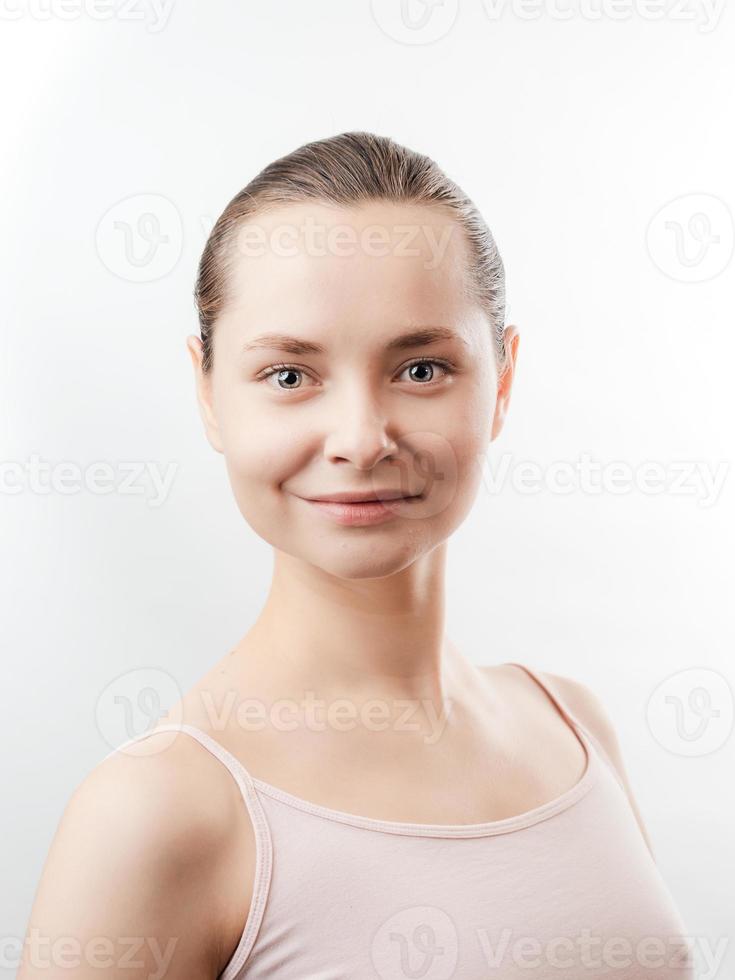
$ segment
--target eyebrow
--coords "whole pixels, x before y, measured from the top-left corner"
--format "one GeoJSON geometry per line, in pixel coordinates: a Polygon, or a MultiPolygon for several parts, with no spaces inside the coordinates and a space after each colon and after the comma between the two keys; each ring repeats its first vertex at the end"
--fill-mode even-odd
{"type": "MultiPolygon", "coordinates": [[[[321,344],[282,334],[273,333],[257,336],[243,347],[243,352],[262,349],[274,349],[283,351],[293,355],[317,355],[326,353],[326,348],[321,344]]],[[[456,332],[446,327],[424,327],[395,337],[387,343],[385,349],[391,351],[427,346],[440,341],[453,340],[466,344],[465,340],[456,332]]]]}

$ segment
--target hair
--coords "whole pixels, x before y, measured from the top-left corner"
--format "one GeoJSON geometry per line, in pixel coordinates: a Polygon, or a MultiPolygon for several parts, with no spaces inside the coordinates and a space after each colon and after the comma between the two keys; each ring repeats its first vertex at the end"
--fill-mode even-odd
{"type": "Polygon", "coordinates": [[[198,313],[203,350],[202,369],[208,374],[213,364],[213,329],[226,301],[231,268],[229,260],[240,227],[247,219],[285,205],[312,201],[340,206],[357,206],[374,200],[432,207],[445,211],[463,229],[469,256],[466,283],[470,296],[486,314],[491,326],[496,363],[501,376],[508,364],[504,338],[505,302],[505,269],[493,236],[475,205],[430,157],[406,148],[387,137],[355,130],[308,143],[269,164],[229,202],[211,230],[199,262],[194,296],[198,313]]]}

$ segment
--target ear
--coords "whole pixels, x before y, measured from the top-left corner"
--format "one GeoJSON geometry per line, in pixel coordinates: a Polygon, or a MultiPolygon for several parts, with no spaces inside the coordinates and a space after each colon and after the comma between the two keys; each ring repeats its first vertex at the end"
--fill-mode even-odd
{"type": "Polygon", "coordinates": [[[205,374],[202,368],[203,354],[203,347],[200,338],[190,334],[187,338],[187,345],[191,358],[195,376],[196,392],[200,415],[203,421],[207,438],[213,448],[219,453],[223,453],[219,429],[213,406],[212,395],[211,374],[205,374]]]}
{"type": "Polygon", "coordinates": [[[491,442],[501,433],[507,415],[516,366],[520,335],[516,327],[512,325],[505,328],[504,337],[504,344],[507,354],[506,368],[498,381],[496,406],[492,424],[491,442]]]}

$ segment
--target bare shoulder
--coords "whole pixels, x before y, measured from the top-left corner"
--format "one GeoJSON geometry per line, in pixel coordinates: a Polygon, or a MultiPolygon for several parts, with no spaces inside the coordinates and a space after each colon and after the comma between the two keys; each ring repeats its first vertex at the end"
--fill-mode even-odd
{"type": "Polygon", "coordinates": [[[584,683],[570,677],[545,671],[536,671],[552,692],[559,695],[560,699],[583,724],[592,731],[606,750],[610,749],[619,750],[617,735],[611,718],[603,702],[593,689],[584,683]]]}
{"type": "Polygon", "coordinates": [[[623,762],[618,737],[612,720],[602,700],[588,685],[567,676],[539,670],[536,671],[547,686],[568,707],[571,712],[599,741],[618,771],[622,776],[623,762]]]}
{"type": "MultiPolygon", "coordinates": [[[[534,668],[534,672],[541,680],[543,684],[567,706],[575,717],[598,738],[603,748],[607,751],[616,767],[622,763],[617,735],[611,719],[602,701],[590,687],[569,677],[534,668]]],[[[512,670],[512,676],[517,679],[523,673],[517,670],[512,670]]],[[[499,668],[485,667],[484,671],[495,670],[499,668]]],[[[499,665],[505,669],[511,665],[499,665]]]]}
{"type": "MultiPolygon", "coordinates": [[[[588,685],[567,676],[544,671],[534,668],[534,672],[551,693],[556,696],[591,734],[595,737],[616,771],[626,794],[636,821],[650,853],[654,856],[650,839],[632,790],[625,765],[618,736],[610,715],[603,701],[588,685]]],[[[489,677],[492,670],[497,678],[499,671],[504,671],[506,676],[517,681],[522,672],[508,664],[482,667],[482,672],[489,677]]]]}
{"type": "Polygon", "coordinates": [[[539,675],[553,693],[558,695],[571,712],[595,737],[616,770],[629,801],[640,830],[649,850],[653,856],[652,844],[637,804],[629,779],[616,729],[609,713],[602,699],[587,684],[563,675],[538,671],[539,675]]]}
{"type": "Polygon", "coordinates": [[[108,757],[93,770],[74,792],[70,804],[80,816],[99,818],[100,809],[115,817],[122,840],[134,844],[149,856],[159,855],[162,863],[172,863],[177,871],[207,867],[231,836],[241,802],[237,785],[218,760],[189,737],[180,733],[163,732],[149,735],[146,739],[108,757]]]}
{"type": "MultiPolygon", "coordinates": [[[[45,936],[72,936],[77,954],[70,969],[65,949],[65,975],[71,980],[85,980],[99,974],[100,966],[125,969],[131,980],[164,970],[169,980],[214,980],[223,966],[223,929],[219,888],[224,878],[226,860],[239,830],[235,783],[221,765],[185,736],[156,733],[138,743],[138,751],[125,750],[111,755],[96,766],[73,791],[55,831],[36,893],[28,927],[45,936]],[[136,937],[134,950],[126,937],[136,937]],[[104,951],[100,951],[100,937],[105,937],[104,951]]],[[[27,956],[27,945],[18,980],[47,977],[55,965],[27,956]]]]}

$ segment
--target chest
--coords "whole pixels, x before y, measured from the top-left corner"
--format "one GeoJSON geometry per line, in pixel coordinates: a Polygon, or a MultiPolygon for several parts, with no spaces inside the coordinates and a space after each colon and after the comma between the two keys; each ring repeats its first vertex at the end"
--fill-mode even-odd
{"type": "Polygon", "coordinates": [[[235,739],[231,749],[255,778],[319,806],[381,820],[435,824],[466,824],[502,820],[544,805],[570,790],[581,780],[587,764],[586,749],[572,730],[560,722],[549,726],[526,725],[523,732],[467,726],[426,738],[393,731],[310,732],[268,733],[257,742],[235,739]]]}
{"type": "Polygon", "coordinates": [[[592,782],[589,792],[552,817],[497,833],[491,829],[477,837],[431,836],[380,832],[300,810],[266,793],[262,795],[274,856],[258,938],[242,975],[243,979],[289,976],[289,964],[298,963],[303,974],[328,978],[359,977],[430,977],[469,980],[500,975],[505,980],[534,980],[554,975],[570,980],[614,974],[620,980],[693,980],[682,923],[614,782],[592,782]]]}

